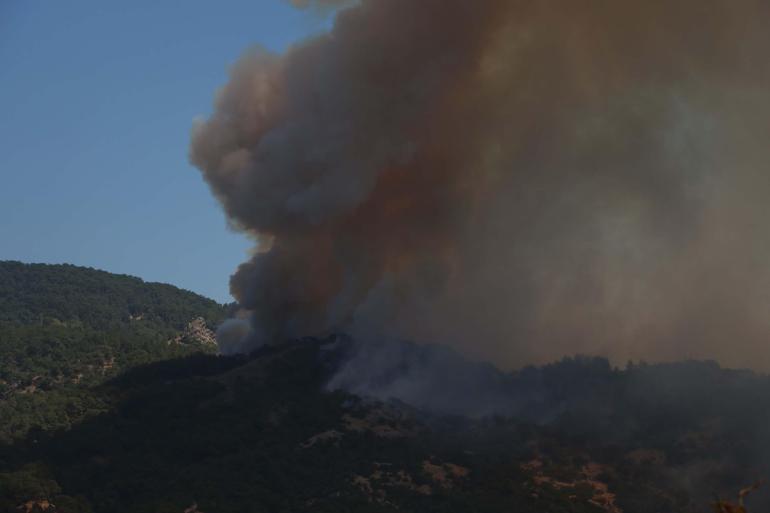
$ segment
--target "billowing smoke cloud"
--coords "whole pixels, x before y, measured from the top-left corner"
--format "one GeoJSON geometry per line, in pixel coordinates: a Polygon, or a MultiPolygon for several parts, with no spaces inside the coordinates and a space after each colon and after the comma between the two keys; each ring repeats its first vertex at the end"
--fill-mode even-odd
{"type": "Polygon", "coordinates": [[[716,358],[728,365],[770,368],[770,231],[765,226],[770,213],[770,74],[770,32],[766,28],[770,4],[763,0],[586,1],[452,0],[365,0],[338,13],[333,30],[278,55],[261,50],[248,51],[233,68],[229,82],[218,94],[213,115],[193,128],[191,155],[234,224],[259,240],[259,252],[233,275],[230,288],[242,307],[253,312],[249,345],[340,330],[359,336],[400,337],[446,343],[506,366],[542,361],[580,352],[626,359],[716,358]]]}

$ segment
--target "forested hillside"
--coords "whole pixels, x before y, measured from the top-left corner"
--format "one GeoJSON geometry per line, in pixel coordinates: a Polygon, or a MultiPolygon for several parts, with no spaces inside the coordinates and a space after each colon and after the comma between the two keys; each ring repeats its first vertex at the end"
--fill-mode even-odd
{"type": "Polygon", "coordinates": [[[215,348],[212,329],[224,318],[226,307],[201,296],[166,284],[146,283],[138,278],[69,265],[26,264],[18,262],[0,262],[0,419],[0,441],[24,436],[29,429],[63,427],[106,408],[88,389],[127,369],[145,363],[182,356],[201,351],[212,352],[215,348]]]}
{"type": "Polygon", "coordinates": [[[12,261],[0,261],[0,326],[52,324],[56,325],[81,326],[97,329],[122,328],[140,319],[145,327],[160,330],[180,330],[194,317],[201,316],[214,321],[220,319],[223,313],[222,306],[207,298],[166,284],[145,282],[139,278],[71,265],[26,264],[12,261]]]}
{"type": "MultiPolygon", "coordinates": [[[[739,376],[709,364],[694,363],[613,369],[599,359],[578,358],[501,377],[517,388],[536,391],[528,408],[553,412],[536,423],[515,415],[473,418],[432,414],[395,400],[381,401],[327,389],[325,384],[348,354],[344,346],[329,340],[308,339],[260,349],[254,355],[222,357],[203,354],[136,367],[92,391],[111,408],[66,430],[39,431],[0,449],[0,510],[15,511],[16,506],[56,504],[55,513],[181,513],[188,511],[211,513],[345,513],[468,513],[708,513],[715,494],[731,500],[740,488],[767,472],[765,455],[747,450],[764,448],[770,387],[765,379],[754,375],[739,376]],[[685,402],[693,386],[702,388],[694,402],[685,402]]],[[[768,497],[762,490],[748,497],[752,512],[767,511],[768,497]]]]}
{"type": "MultiPolygon", "coordinates": [[[[620,370],[603,358],[573,357],[549,365],[508,372],[468,360],[446,348],[388,341],[386,358],[373,342],[358,342],[343,335],[299,340],[264,346],[251,355],[216,356],[212,330],[226,315],[227,307],[173,287],[71,266],[48,266],[0,262],[0,513],[293,513],[298,512],[411,513],[707,513],[715,495],[731,500],[740,488],[770,474],[770,378],[752,372],[723,369],[713,362],[631,364],[620,370]]],[[[752,513],[769,510],[770,494],[763,488],[748,498],[752,513]]]]}

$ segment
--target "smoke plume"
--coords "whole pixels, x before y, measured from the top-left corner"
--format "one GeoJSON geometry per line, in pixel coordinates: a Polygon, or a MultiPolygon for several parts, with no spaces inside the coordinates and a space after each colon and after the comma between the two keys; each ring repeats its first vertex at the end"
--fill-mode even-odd
{"type": "MultiPolygon", "coordinates": [[[[245,53],[231,71],[230,80],[217,95],[213,115],[193,126],[191,155],[234,225],[258,240],[257,253],[232,276],[231,291],[242,307],[252,313],[251,331],[242,347],[341,330],[363,337],[402,337],[450,344],[471,355],[511,366],[577,353],[603,354],[615,359],[717,358],[725,364],[770,369],[770,231],[765,226],[770,213],[770,74],[769,3],[763,0],[631,0],[622,2],[554,0],[364,0],[338,12],[332,31],[298,44],[280,55],[256,48],[245,53]]],[[[298,5],[329,3],[293,0],[298,5]]]]}

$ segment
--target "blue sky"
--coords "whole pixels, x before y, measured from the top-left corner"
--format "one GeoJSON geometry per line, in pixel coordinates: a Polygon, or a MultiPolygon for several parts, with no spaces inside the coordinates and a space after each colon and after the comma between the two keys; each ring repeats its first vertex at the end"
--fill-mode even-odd
{"type": "Polygon", "coordinates": [[[312,13],[293,9],[283,0],[221,1],[160,1],[105,2],[101,0],[0,0],[0,258],[30,262],[69,263],[140,276],[146,280],[168,282],[224,302],[230,300],[227,281],[238,264],[246,259],[251,241],[227,229],[224,215],[196,169],[187,164],[188,136],[193,117],[210,113],[214,92],[226,81],[228,68],[247,47],[258,44],[279,52],[295,41],[324,29],[329,22],[312,13]]]}

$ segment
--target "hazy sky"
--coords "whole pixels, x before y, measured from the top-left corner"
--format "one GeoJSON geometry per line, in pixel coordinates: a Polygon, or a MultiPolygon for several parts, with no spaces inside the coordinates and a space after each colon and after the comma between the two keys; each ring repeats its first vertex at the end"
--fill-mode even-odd
{"type": "Polygon", "coordinates": [[[211,2],[199,0],[180,2],[149,0],[127,2],[0,0],[0,259],[84,265],[169,283],[229,302],[228,277],[245,257],[251,242],[227,229],[224,216],[199,174],[186,160],[192,118],[210,113],[215,90],[226,82],[228,68],[246,48],[256,44],[280,51],[291,42],[323,29],[326,22],[310,12],[297,11],[281,0],[211,2]]]}

